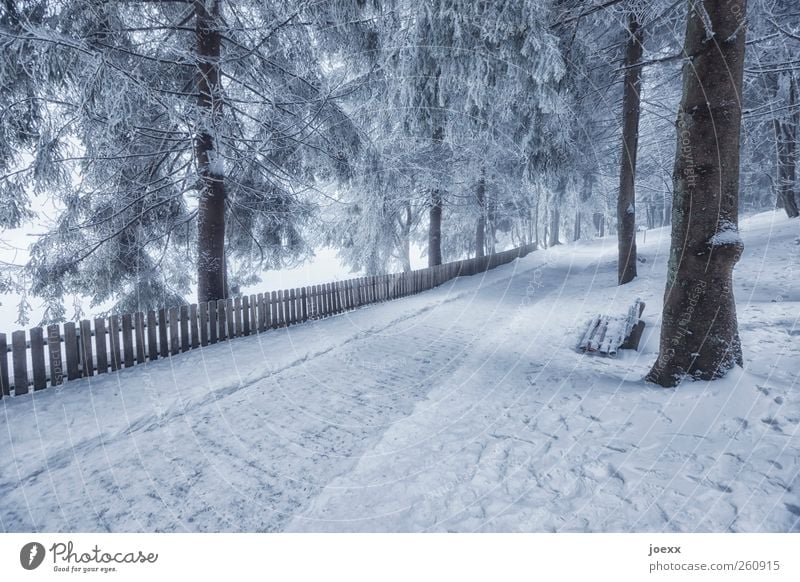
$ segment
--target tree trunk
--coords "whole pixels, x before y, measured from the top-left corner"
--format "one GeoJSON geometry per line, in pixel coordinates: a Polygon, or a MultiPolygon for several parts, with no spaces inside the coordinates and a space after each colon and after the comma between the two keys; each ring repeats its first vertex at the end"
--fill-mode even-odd
{"type": "Polygon", "coordinates": [[[497,198],[494,196],[490,196],[486,202],[487,209],[488,241],[488,252],[491,256],[496,253],[497,234],[497,198]]]}
{"type": "Polygon", "coordinates": [[[579,241],[581,237],[581,211],[576,211],[575,223],[573,241],[579,241]]]}
{"type": "Polygon", "coordinates": [[[194,0],[196,23],[196,46],[198,66],[197,82],[198,104],[201,120],[200,130],[195,140],[195,153],[201,185],[198,210],[198,301],[202,303],[227,297],[227,287],[225,257],[225,193],[223,164],[216,134],[220,121],[222,107],[219,62],[221,47],[221,36],[219,30],[219,0],[194,0]]]}
{"type": "MultiPolygon", "coordinates": [[[[800,216],[797,203],[795,190],[796,178],[796,142],[797,130],[794,115],[790,114],[788,119],[782,120],[777,118],[773,120],[777,151],[777,176],[778,206],[784,209],[790,219],[800,216]]],[[[790,112],[797,104],[796,85],[795,80],[790,79],[790,112]]]]}
{"type": "Polygon", "coordinates": [[[411,244],[410,237],[412,221],[412,212],[410,203],[406,202],[405,207],[405,220],[401,220],[401,258],[404,272],[409,272],[412,270],[411,265],[410,252],[411,254],[411,244]]]}
{"type": "Polygon", "coordinates": [[[640,112],[641,59],[643,51],[643,32],[635,14],[631,12],[629,16],[628,29],[629,36],[626,47],[625,58],[625,77],[623,99],[623,146],[620,176],[620,183],[617,207],[618,231],[618,284],[622,285],[634,279],[637,275],[636,264],[637,259],[635,205],[635,182],[640,112]]]}
{"type": "Polygon", "coordinates": [[[674,172],[672,236],[658,359],[646,379],[666,387],[678,385],[684,377],[708,380],[720,377],[742,360],[732,283],[732,271],[744,247],[737,234],[742,80],[745,49],[745,28],[746,0],[704,0],[705,15],[696,8],[701,0],[690,0],[684,52],[692,57],[683,68],[683,95],[677,119],[678,140],[674,172]]]}
{"type": "Polygon", "coordinates": [[[559,237],[560,216],[560,212],[556,204],[552,210],[550,230],[550,235],[549,246],[552,247],[560,244],[559,237]]]}
{"type": "Polygon", "coordinates": [[[486,245],[485,236],[486,232],[485,205],[485,197],[486,183],[482,171],[481,176],[478,182],[476,190],[479,215],[476,227],[476,237],[475,241],[476,257],[484,257],[486,245]]]}
{"type": "MultiPolygon", "coordinates": [[[[442,264],[441,238],[442,226],[442,194],[439,188],[435,188],[431,190],[431,205],[429,215],[428,265],[430,267],[436,266],[442,264]]],[[[435,146],[441,146],[444,138],[444,129],[440,127],[433,131],[433,141],[435,146]]]]}
{"type": "Polygon", "coordinates": [[[605,219],[603,213],[593,213],[593,219],[597,237],[604,237],[604,227],[605,219]]]}
{"type": "Polygon", "coordinates": [[[431,205],[429,215],[428,267],[440,265],[442,263],[441,240],[442,218],[442,204],[441,195],[439,189],[433,189],[431,192],[431,205]]]}

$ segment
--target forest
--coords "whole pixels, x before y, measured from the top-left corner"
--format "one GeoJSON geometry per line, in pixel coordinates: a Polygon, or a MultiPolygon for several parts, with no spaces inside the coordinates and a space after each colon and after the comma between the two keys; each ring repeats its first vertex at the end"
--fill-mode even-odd
{"type": "MultiPolygon", "coordinates": [[[[68,314],[66,298],[79,294],[104,313],[122,313],[224,299],[259,281],[264,273],[303,264],[321,248],[332,248],[351,272],[370,275],[411,270],[412,256],[421,255],[429,266],[527,244],[540,248],[616,234],[619,242],[619,284],[633,280],[637,272],[636,231],[671,225],[677,241],[694,192],[720,190],[716,208],[695,219],[697,245],[736,226],[738,214],[779,207],[796,218],[800,12],[791,0],[688,2],[681,0],[425,0],[228,1],[224,0],[6,0],[0,7],[0,132],[0,229],[20,228],[47,208],[48,223],[34,235],[25,263],[0,262],[0,291],[21,295],[18,323],[28,324],[28,298],[38,298],[47,306],[40,324],[80,318],[81,310],[68,314]],[[723,109],[698,117],[691,111],[714,95],[723,109]],[[701,123],[717,133],[704,150],[701,123]],[[717,78],[729,70],[730,83],[717,78]]],[[[736,261],[736,244],[728,257],[719,249],[715,268],[726,270],[736,261]]]]}

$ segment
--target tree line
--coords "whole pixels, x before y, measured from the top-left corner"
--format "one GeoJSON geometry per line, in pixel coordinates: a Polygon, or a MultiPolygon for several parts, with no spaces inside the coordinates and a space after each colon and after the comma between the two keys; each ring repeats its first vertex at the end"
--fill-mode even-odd
{"type": "Polygon", "coordinates": [[[800,42],[800,13],[790,0],[683,0],[340,0],[284,2],[273,0],[5,0],[0,6],[0,229],[16,228],[32,218],[40,196],[56,210],[51,228],[36,239],[26,266],[3,265],[0,289],[20,288],[47,301],[46,321],[66,319],[65,296],[80,294],[124,312],[181,304],[195,287],[199,302],[226,298],[267,270],[298,265],[322,246],[334,247],[348,266],[368,274],[410,269],[413,249],[423,248],[429,265],[468,256],[481,256],[512,244],[556,245],[566,240],[617,234],[620,285],[636,278],[636,228],[672,225],[674,243],[682,245],[670,260],[661,356],[650,378],[663,384],[682,374],[713,375],[741,361],[730,282],[732,266],[742,251],[735,232],[739,211],[779,207],[797,217],[798,46],[800,42]],[[700,301],[690,318],[712,341],[669,343],[685,331],[686,305],[700,301]],[[697,281],[706,281],[700,297],[730,297],[721,309],[699,299],[697,281]],[[692,215],[704,195],[716,211],[700,217],[692,215]],[[697,359],[711,342],[715,357],[697,359]]]}

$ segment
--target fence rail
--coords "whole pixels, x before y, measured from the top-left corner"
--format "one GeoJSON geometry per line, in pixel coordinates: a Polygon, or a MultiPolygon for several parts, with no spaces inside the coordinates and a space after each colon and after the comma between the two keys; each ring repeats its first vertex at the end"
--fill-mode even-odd
{"type": "Polygon", "coordinates": [[[27,394],[31,389],[36,391],[68,381],[116,371],[232,339],[335,315],[366,305],[394,299],[431,289],[457,277],[474,275],[507,263],[532,251],[532,244],[483,257],[463,260],[409,272],[356,278],[324,284],[257,294],[171,308],[57,324],[12,332],[10,345],[7,334],[0,332],[0,397],[27,394]]]}

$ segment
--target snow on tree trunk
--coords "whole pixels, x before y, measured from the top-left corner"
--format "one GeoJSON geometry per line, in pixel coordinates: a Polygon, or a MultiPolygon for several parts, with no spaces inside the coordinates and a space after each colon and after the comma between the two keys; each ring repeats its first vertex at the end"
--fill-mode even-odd
{"type": "Polygon", "coordinates": [[[708,380],[720,377],[742,360],[732,285],[732,271],[743,249],[737,230],[738,214],[741,97],[745,43],[746,0],[690,0],[684,52],[690,57],[683,69],[683,95],[677,119],[677,147],[674,177],[672,236],[658,359],[646,379],[666,387],[678,385],[684,377],[708,380]]]}
{"type": "Polygon", "coordinates": [[[637,276],[636,265],[637,256],[636,241],[635,193],[635,182],[640,113],[641,67],[643,32],[635,14],[631,12],[629,16],[628,31],[629,35],[625,55],[625,76],[623,98],[623,128],[622,139],[623,143],[620,174],[620,182],[617,208],[618,228],[618,284],[622,285],[631,281],[637,276]]]}
{"type": "Polygon", "coordinates": [[[201,186],[198,213],[198,301],[202,303],[227,297],[227,289],[225,257],[225,193],[223,161],[216,136],[222,108],[219,64],[221,48],[221,36],[219,30],[219,0],[196,0],[194,4],[196,20],[196,44],[198,66],[197,87],[201,124],[195,143],[195,152],[201,186]]]}

